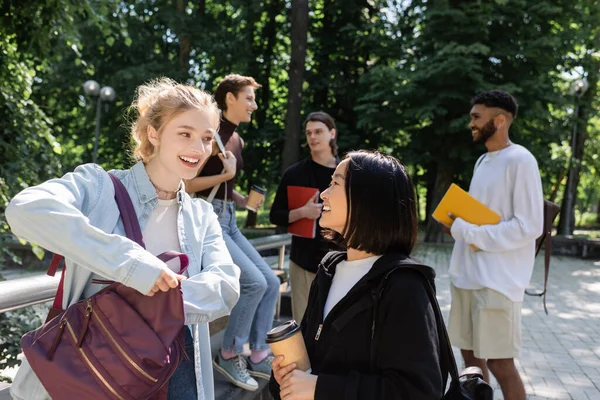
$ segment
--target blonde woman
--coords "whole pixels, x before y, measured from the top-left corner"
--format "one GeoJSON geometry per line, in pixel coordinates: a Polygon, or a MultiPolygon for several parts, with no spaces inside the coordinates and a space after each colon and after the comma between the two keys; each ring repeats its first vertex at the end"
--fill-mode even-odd
{"type": "MultiPolygon", "coordinates": [[[[217,217],[209,203],[191,199],[184,189],[183,180],[195,177],[200,166],[210,154],[213,138],[219,123],[219,112],[210,95],[193,87],[178,84],[168,79],[160,79],[139,87],[133,107],[140,113],[132,127],[131,134],[136,144],[133,155],[137,162],[131,169],[111,171],[126,187],[135,209],[143,233],[146,249],[125,237],[110,178],[102,168],[94,164],[82,165],[64,176],[26,189],[13,198],[6,211],[6,216],[14,234],[65,257],[67,267],[64,288],[63,308],[96,293],[102,286],[90,282],[95,278],[108,279],[120,282],[148,295],[176,287],[181,280],[185,304],[186,324],[193,326],[193,333],[186,328],[186,349],[191,361],[183,361],[169,381],[168,399],[214,399],[214,394],[208,322],[230,313],[239,296],[239,268],[233,263],[225,245],[217,217]],[[179,269],[178,261],[164,263],[155,256],[167,250],[181,251],[189,256],[190,264],[184,276],[175,274],[179,269]]],[[[11,387],[12,398],[19,400],[49,399],[48,395],[25,359],[11,387]]]]}

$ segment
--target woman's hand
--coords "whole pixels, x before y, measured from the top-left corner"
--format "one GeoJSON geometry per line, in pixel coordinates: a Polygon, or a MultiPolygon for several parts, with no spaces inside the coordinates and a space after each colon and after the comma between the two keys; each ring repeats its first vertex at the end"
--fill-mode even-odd
{"type": "Polygon", "coordinates": [[[159,291],[165,292],[172,288],[176,288],[181,280],[186,279],[185,276],[176,274],[171,270],[165,266],[157,279],[154,284],[151,290],[147,294],[148,296],[152,296],[159,291]]]}
{"type": "Polygon", "coordinates": [[[314,400],[314,398],[318,376],[314,375],[295,369],[283,377],[280,386],[280,396],[282,400],[314,400]]]}
{"type": "Polygon", "coordinates": [[[237,161],[235,156],[231,151],[227,151],[224,156],[221,152],[218,155],[222,162],[224,167],[225,174],[229,179],[235,178],[237,161]]]}
{"type": "Polygon", "coordinates": [[[271,365],[273,374],[275,379],[280,386],[282,381],[285,376],[291,372],[296,368],[296,364],[292,363],[284,367],[281,367],[281,363],[284,359],[284,355],[277,355],[272,361],[271,365]]]}

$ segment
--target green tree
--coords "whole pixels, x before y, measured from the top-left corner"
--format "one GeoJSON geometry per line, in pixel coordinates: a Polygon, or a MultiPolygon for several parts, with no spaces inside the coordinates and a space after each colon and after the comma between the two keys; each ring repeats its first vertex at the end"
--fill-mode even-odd
{"type": "Polygon", "coordinates": [[[596,22],[600,16],[600,4],[595,1],[580,1],[576,5],[572,23],[576,35],[571,39],[573,43],[573,48],[569,55],[571,59],[569,64],[575,73],[580,72],[580,79],[585,79],[589,87],[585,93],[574,93],[575,110],[573,114],[571,136],[571,155],[568,167],[567,180],[565,185],[558,228],[559,234],[572,234],[575,227],[575,206],[578,202],[578,196],[581,191],[591,194],[595,191],[580,187],[581,175],[586,169],[584,163],[587,144],[590,133],[588,129],[589,124],[597,109],[598,85],[600,70],[600,30],[596,22]]]}
{"type": "Polygon", "coordinates": [[[286,118],[286,134],[282,159],[282,172],[299,159],[301,136],[301,115],[303,79],[305,67],[308,27],[309,11],[308,0],[292,0],[291,47],[292,46],[289,69],[289,79],[288,104],[286,118]]]}
{"type": "Polygon", "coordinates": [[[503,1],[488,1],[468,2],[439,0],[434,2],[421,2],[421,20],[413,43],[414,55],[406,82],[398,92],[398,96],[407,99],[410,104],[404,111],[404,116],[413,122],[409,124],[411,137],[407,151],[420,155],[419,163],[424,167],[427,191],[427,214],[426,241],[443,241],[440,226],[429,216],[453,180],[465,185],[469,181],[475,159],[480,150],[473,147],[467,127],[470,98],[478,92],[495,88],[504,89],[516,96],[520,104],[520,113],[511,130],[511,137],[531,150],[539,160],[545,160],[549,155],[548,145],[563,134],[559,121],[553,118],[550,107],[562,104],[558,83],[564,79],[556,72],[568,50],[557,33],[569,24],[567,9],[561,2],[539,2],[515,1],[508,4],[503,1]]]}

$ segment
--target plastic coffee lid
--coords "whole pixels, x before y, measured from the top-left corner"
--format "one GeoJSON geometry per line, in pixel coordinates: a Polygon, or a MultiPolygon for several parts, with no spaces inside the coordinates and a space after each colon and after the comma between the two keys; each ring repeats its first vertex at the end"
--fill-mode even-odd
{"type": "Polygon", "coordinates": [[[295,320],[290,320],[270,330],[267,334],[266,343],[272,343],[284,340],[290,337],[298,331],[300,330],[300,327],[295,320]]]}
{"type": "Polygon", "coordinates": [[[267,190],[257,185],[252,185],[251,188],[251,190],[253,190],[261,194],[265,194],[267,190]]]}

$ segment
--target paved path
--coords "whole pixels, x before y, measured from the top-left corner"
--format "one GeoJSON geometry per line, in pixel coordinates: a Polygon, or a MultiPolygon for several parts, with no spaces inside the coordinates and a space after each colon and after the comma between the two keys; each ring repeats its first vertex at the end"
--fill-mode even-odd
{"type": "MultiPolygon", "coordinates": [[[[552,256],[547,302],[549,315],[545,315],[540,297],[526,297],[523,306],[523,349],[517,366],[523,378],[529,399],[565,399],[600,400],[600,261],[583,260],[566,257],[552,256]]],[[[422,245],[414,254],[427,264],[436,268],[438,297],[446,322],[450,307],[450,294],[448,269],[451,247],[442,245],[438,246],[422,245]]],[[[543,284],[543,256],[537,258],[532,284],[543,284]]],[[[495,399],[504,399],[497,384],[494,379],[492,383],[495,388],[495,399]]],[[[460,360],[459,352],[455,349],[455,356],[460,360]]]]}
{"type": "MultiPolygon", "coordinates": [[[[551,259],[548,305],[550,315],[546,316],[543,310],[541,299],[536,297],[526,297],[523,307],[523,350],[518,365],[530,400],[555,399],[600,400],[600,261],[581,260],[572,258],[555,256],[551,259]]],[[[427,264],[433,266],[437,272],[438,299],[447,322],[450,305],[449,280],[447,270],[452,247],[445,245],[421,245],[415,255],[427,264]]],[[[540,285],[543,281],[543,258],[538,257],[532,283],[540,285]]],[[[494,379],[495,399],[503,399],[502,394],[494,379]]],[[[0,386],[0,399],[4,399],[7,394],[0,386]]],[[[455,355],[460,361],[460,353],[455,348],[455,355]]]]}

